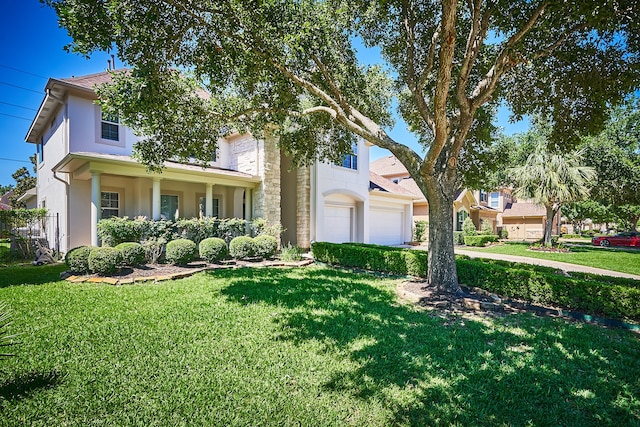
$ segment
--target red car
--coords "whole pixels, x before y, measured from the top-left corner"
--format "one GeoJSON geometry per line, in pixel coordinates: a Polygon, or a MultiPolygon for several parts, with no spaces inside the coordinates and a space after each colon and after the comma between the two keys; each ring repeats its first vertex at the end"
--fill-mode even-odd
{"type": "Polygon", "coordinates": [[[631,246],[640,247],[640,233],[634,232],[625,232],[610,236],[598,236],[592,238],[592,244],[597,246],[597,245],[605,247],[614,246],[631,246]]]}

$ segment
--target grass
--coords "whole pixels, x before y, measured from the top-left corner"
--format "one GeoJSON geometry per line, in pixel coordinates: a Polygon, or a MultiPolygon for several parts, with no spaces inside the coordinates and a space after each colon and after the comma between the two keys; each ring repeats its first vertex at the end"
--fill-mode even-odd
{"type": "Polygon", "coordinates": [[[35,284],[25,280],[25,269],[6,268],[1,271],[0,299],[11,305],[13,316],[12,332],[21,333],[20,344],[11,350],[18,356],[0,362],[0,425],[312,425],[316,426],[453,425],[640,425],[640,340],[630,332],[523,315],[494,318],[463,318],[442,316],[397,302],[393,289],[397,281],[321,268],[295,269],[245,269],[203,273],[178,281],[117,287],[54,281],[61,267],[41,266],[35,284]]]}
{"type": "Polygon", "coordinates": [[[640,251],[635,250],[613,249],[608,249],[596,247],[580,246],[571,246],[569,253],[554,253],[528,250],[529,243],[512,243],[484,248],[463,247],[464,250],[519,256],[563,262],[622,272],[632,274],[640,275],[640,251]]]}

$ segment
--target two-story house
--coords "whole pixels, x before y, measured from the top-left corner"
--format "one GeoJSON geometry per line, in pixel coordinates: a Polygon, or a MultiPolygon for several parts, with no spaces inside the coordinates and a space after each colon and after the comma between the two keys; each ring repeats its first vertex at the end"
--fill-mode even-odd
{"type": "MultiPolygon", "coordinates": [[[[427,199],[422,193],[415,181],[410,175],[402,163],[394,156],[390,155],[376,160],[371,163],[370,169],[374,172],[390,180],[406,190],[415,196],[413,208],[413,220],[417,221],[421,220],[425,221],[429,221],[428,204],[427,199]]],[[[455,231],[462,231],[462,224],[466,218],[471,217],[475,225],[479,229],[483,221],[489,221],[495,231],[496,223],[496,218],[499,212],[498,210],[486,204],[479,203],[476,195],[473,191],[462,189],[456,193],[452,208],[452,219],[455,231]]]]}
{"type": "Polygon", "coordinates": [[[108,71],[91,75],[62,79],[50,78],[45,87],[45,96],[25,138],[27,142],[35,144],[38,159],[37,176],[37,205],[60,215],[60,247],[63,252],[80,245],[98,245],[97,224],[101,218],[113,216],[145,216],[152,219],[206,217],[252,219],[260,216],[273,224],[281,224],[286,229],[281,241],[309,248],[311,241],[360,242],[399,244],[411,239],[413,196],[392,185],[373,185],[369,171],[369,144],[363,139],[356,144],[352,155],[346,156],[341,164],[316,163],[308,167],[290,170],[290,160],[281,151],[274,136],[259,140],[248,134],[235,134],[219,141],[217,153],[206,167],[167,161],[163,173],[150,173],[130,156],[138,136],[120,123],[118,117],[105,116],[96,102],[95,87],[111,80],[108,71]]]}

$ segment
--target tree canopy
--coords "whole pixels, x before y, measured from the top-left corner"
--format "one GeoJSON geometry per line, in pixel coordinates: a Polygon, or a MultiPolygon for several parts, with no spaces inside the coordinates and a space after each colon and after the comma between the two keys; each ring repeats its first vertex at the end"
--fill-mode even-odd
{"type": "Polygon", "coordinates": [[[120,59],[133,66],[131,73],[120,74],[113,87],[103,92],[105,108],[121,113],[123,122],[146,136],[136,147],[139,158],[147,165],[158,166],[171,156],[188,153],[207,160],[218,138],[234,130],[249,130],[259,137],[267,124],[275,124],[280,143],[299,164],[317,159],[335,159],[348,152],[356,135],[392,152],[406,167],[430,203],[429,283],[458,292],[452,241],[451,208],[455,191],[491,142],[491,118],[498,102],[506,101],[516,115],[542,113],[552,118],[554,140],[567,144],[575,142],[579,133],[597,131],[606,118],[606,103],[617,103],[638,86],[640,41],[637,18],[640,6],[631,0],[565,2],[496,0],[386,1],[344,0],[221,1],[211,0],[43,0],[57,10],[59,21],[74,39],[68,49],[83,54],[116,48],[120,59]],[[397,100],[399,113],[419,139],[423,149],[416,151],[386,133],[392,122],[392,100],[397,100]],[[370,47],[379,47],[386,68],[358,64],[355,46],[357,38],[370,47]],[[186,89],[190,85],[204,88],[210,95],[204,103],[186,89]],[[187,72],[191,83],[183,83],[182,73],[187,72]]]}

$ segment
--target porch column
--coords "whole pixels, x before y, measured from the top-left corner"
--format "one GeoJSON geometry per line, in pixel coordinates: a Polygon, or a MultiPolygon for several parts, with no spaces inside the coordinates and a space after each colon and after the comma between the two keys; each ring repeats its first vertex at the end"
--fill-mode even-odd
{"type": "Polygon", "coordinates": [[[160,184],[161,178],[153,178],[152,197],[152,216],[153,220],[159,220],[161,217],[161,203],[160,184]]]}
{"type": "Polygon", "coordinates": [[[242,203],[243,205],[243,198],[245,189],[240,187],[234,189],[233,202],[233,218],[242,218],[243,214],[242,203]]]}
{"type": "Polygon", "coordinates": [[[245,188],[245,199],[244,218],[249,222],[252,218],[252,189],[248,187],[249,188],[245,188]]]}
{"type": "Polygon", "coordinates": [[[206,187],[205,209],[205,216],[208,217],[212,217],[213,215],[213,184],[207,182],[206,187]]]}
{"type": "Polygon", "coordinates": [[[91,173],[91,246],[98,246],[98,241],[97,224],[101,217],[101,173],[93,170],[91,173]]]}

